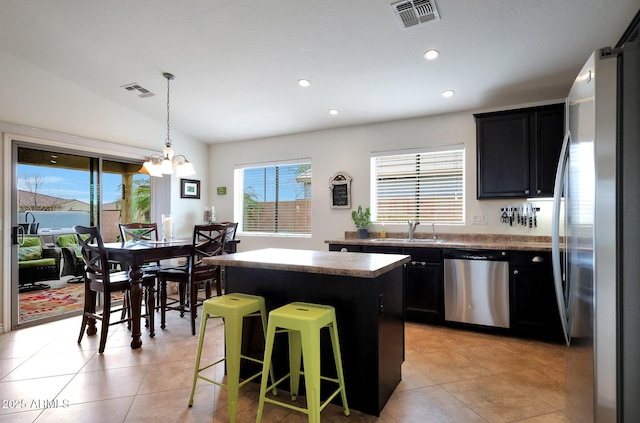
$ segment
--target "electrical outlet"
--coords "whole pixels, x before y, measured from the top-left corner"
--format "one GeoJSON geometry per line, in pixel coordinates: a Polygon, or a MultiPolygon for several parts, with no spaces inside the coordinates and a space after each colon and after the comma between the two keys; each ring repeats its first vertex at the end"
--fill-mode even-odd
{"type": "Polygon", "coordinates": [[[472,224],[479,225],[484,225],[488,224],[488,216],[485,214],[474,214],[472,218],[472,224]]]}

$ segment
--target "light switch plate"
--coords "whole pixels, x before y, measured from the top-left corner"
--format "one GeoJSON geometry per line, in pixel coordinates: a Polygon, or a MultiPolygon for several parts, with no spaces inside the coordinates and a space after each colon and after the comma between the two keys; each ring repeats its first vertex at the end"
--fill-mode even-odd
{"type": "Polygon", "coordinates": [[[477,225],[484,225],[488,224],[488,216],[485,214],[474,214],[472,218],[472,224],[477,225]]]}

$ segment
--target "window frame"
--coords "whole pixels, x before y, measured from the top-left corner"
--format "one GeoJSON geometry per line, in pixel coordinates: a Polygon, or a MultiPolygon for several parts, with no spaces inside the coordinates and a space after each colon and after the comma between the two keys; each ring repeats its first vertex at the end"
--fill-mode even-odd
{"type": "MultiPolygon", "coordinates": [[[[294,232],[286,231],[282,232],[270,231],[247,231],[244,220],[245,178],[245,170],[250,169],[263,169],[278,167],[282,167],[296,165],[309,165],[308,172],[313,169],[311,158],[307,157],[298,159],[280,160],[267,162],[240,164],[236,165],[234,169],[234,221],[238,222],[237,233],[245,236],[249,236],[303,238],[311,238],[312,234],[312,176],[307,184],[302,186],[302,196],[299,200],[306,200],[308,204],[306,208],[307,213],[306,217],[308,223],[306,232],[294,232]]],[[[276,202],[273,207],[280,207],[276,202]]],[[[292,200],[282,200],[283,203],[292,200]]]]}

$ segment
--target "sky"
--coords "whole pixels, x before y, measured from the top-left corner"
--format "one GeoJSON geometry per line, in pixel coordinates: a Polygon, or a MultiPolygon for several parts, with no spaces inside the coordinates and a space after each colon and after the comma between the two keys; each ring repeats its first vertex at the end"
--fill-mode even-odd
{"type": "MultiPolygon", "coordinates": [[[[41,187],[36,193],[68,199],[75,199],[87,203],[89,202],[89,172],[82,170],[60,169],[60,168],[18,164],[18,188],[24,190],[31,191],[29,185],[33,186],[34,175],[43,183],[41,187]]],[[[103,203],[109,203],[117,200],[121,197],[119,186],[121,183],[121,176],[118,174],[103,174],[103,203]]]]}
{"type": "Polygon", "coordinates": [[[249,192],[255,195],[255,200],[260,201],[275,201],[276,187],[279,187],[278,198],[281,201],[289,201],[304,198],[304,184],[296,181],[296,177],[302,172],[300,163],[291,165],[283,165],[277,166],[280,170],[279,175],[279,181],[276,185],[276,166],[270,166],[244,169],[244,185],[245,193],[249,192]]]}

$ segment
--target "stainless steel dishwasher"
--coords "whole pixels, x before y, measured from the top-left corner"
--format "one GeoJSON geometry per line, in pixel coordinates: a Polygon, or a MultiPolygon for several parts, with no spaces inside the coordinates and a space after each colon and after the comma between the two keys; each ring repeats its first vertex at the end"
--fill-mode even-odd
{"type": "Polygon", "coordinates": [[[444,261],[445,321],[467,323],[494,327],[509,328],[510,324],[509,313],[509,253],[504,251],[444,250],[444,261]]]}

